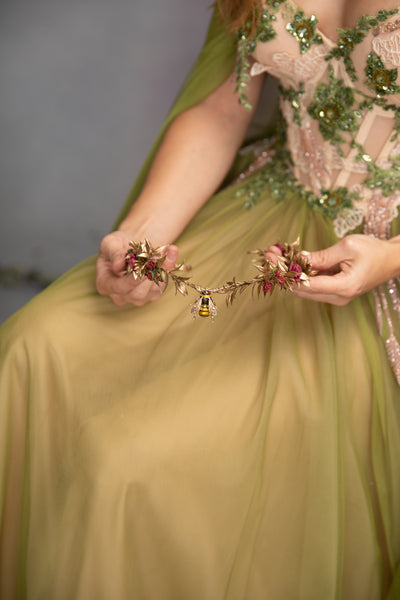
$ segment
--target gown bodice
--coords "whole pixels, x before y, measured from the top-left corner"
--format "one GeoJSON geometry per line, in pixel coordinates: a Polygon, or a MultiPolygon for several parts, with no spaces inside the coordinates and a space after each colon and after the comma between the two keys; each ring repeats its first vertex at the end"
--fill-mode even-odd
{"type": "Polygon", "coordinates": [[[400,204],[400,84],[398,69],[400,62],[400,11],[396,9],[362,17],[354,27],[338,31],[338,39],[333,41],[319,30],[316,15],[308,16],[291,0],[276,0],[266,4],[255,40],[244,32],[239,40],[239,56],[241,49],[251,55],[249,62],[249,75],[254,77],[266,71],[276,77],[280,84],[280,109],[286,124],[286,145],[292,160],[291,171],[298,182],[308,191],[311,202],[332,218],[337,235],[341,237],[363,223],[365,232],[387,239],[389,225],[398,212],[397,208],[400,204]]]}

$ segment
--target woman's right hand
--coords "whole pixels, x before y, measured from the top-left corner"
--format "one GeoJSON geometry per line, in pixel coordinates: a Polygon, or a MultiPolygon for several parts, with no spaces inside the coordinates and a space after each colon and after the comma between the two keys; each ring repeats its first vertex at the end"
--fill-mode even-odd
{"type": "MultiPolygon", "coordinates": [[[[99,294],[109,296],[116,306],[122,306],[129,304],[140,306],[159,299],[166,284],[158,285],[146,279],[141,281],[136,280],[131,276],[126,276],[125,256],[129,248],[130,237],[122,231],[115,231],[105,236],[102,240],[96,266],[96,287],[99,294]]],[[[174,269],[178,255],[178,248],[171,244],[167,250],[167,255],[162,267],[168,270],[174,269]]]]}

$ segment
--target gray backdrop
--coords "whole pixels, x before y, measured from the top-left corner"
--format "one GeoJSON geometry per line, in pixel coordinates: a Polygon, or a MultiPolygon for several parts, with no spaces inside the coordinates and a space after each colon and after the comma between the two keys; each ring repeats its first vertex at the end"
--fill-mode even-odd
{"type": "MultiPolygon", "coordinates": [[[[33,268],[50,277],[56,276],[97,250],[100,239],[109,229],[121,205],[178,89],[202,44],[210,15],[208,0],[36,0],[3,0],[0,4],[0,188],[1,210],[0,235],[0,265],[24,270],[33,268]]],[[[30,285],[9,286],[3,277],[0,293],[0,321],[22,304],[38,290],[30,285]]]]}

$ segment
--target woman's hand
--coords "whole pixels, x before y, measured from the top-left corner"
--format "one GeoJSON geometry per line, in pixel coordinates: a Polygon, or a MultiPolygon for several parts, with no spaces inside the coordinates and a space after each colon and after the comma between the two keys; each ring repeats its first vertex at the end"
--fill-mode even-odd
{"type": "MultiPolygon", "coordinates": [[[[130,303],[136,306],[141,306],[148,302],[157,301],[161,296],[165,284],[158,285],[148,280],[138,281],[126,275],[125,255],[129,248],[130,237],[122,231],[116,231],[104,237],[101,243],[96,268],[96,287],[99,294],[109,296],[116,306],[123,306],[130,303]]],[[[167,250],[167,256],[162,266],[167,270],[171,270],[175,265],[178,255],[178,248],[172,244],[167,250]]]]}
{"type": "MultiPolygon", "coordinates": [[[[108,235],[102,240],[97,263],[96,287],[100,294],[109,296],[118,307],[127,304],[138,306],[159,299],[165,285],[158,285],[148,280],[138,281],[125,275],[125,255],[129,248],[129,241],[135,235],[142,239],[146,237],[154,244],[162,245],[165,239],[176,239],[223,181],[244,138],[252,117],[252,111],[248,111],[238,103],[235,78],[230,76],[220,86],[200,102],[184,111],[176,117],[167,129],[140,193],[117,231],[108,235]]],[[[255,107],[261,92],[263,77],[256,77],[249,82],[248,93],[251,104],[255,107]]],[[[163,267],[170,271],[175,265],[178,254],[177,246],[169,246],[163,267]]]]}
{"type": "MultiPolygon", "coordinates": [[[[319,273],[310,279],[310,288],[303,285],[294,289],[294,294],[299,297],[332,304],[342,306],[347,304],[356,297],[376,287],[382,283],[400,274],[400,236],[387,241],[380,240],[366,235],[354,234],[346,237],[334,245],[324,250],[309,253],[309,259],[313,268],[319,273]]],[[[267,258],[282,254],[277,246],[271,246],[268,250],[267,258]]]]}

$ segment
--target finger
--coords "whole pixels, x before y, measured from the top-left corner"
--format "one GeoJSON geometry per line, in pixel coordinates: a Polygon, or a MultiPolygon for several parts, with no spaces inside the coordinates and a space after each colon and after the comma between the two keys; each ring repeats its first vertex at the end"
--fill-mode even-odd
{"type": "Polygon", "coordinates": [[[294,290],[295,295],[299,297],[312,299],[334,303],[344,304],[351,300],[356,294],[353,288],[349,274],[345,272],[340,272],[334,276],[324,275],[318,275],[309,279],[309,285],[305,286],[304,283],[294,290]]]}
{"type": "Polygon", "coordinates": [[[284,251],[284,247],[280,245],[274,244],[268,248],[268,252],[271,252],[277,255],[282,256],[283,256],[284,251]]]}
{"type": "Polygon", "coordinates": [[[283,253],[282,248],[276,245],[272,245],[268,247],[268,249],[264,254],[265,259],[269,260],[273,263],[276,264],[277,262],[277,258],[283,256],[283,253]]]}
{"type": "Polygon", "coordinates": [[[177,246],[173,245],[170,245],[167,250],[166,255],[166,257],[163,263],[162,262],[162,267],[166,270],[170,270],[174,268],[177,260],[179,251],[177,246]]]}
{"type": "Polygon", "coordinates": [[[135,306],[141,306],[148,302],[156,299],[160,296],[160,292],[155,284],[147,280],[143,280],[142,282],[135,282],[135,287],[130,289],[125,292],[124,291],[118,292],[120,281],[119,279],[113,281],[113,290],[107,294],[117,306],[123,306],[129,303],[135,306]]]}
{"type": "Polygon", "coordinates": [[[99,293],[103,295],[119,294],[123,295],[128,293],[141,283],[130,276],[121,277],[114,273],[109,262],[103,257],[99,256],[97,260],[96,287],[99,293]]]}
{"type": "Polygon", "coordinates": [[[126,270],[127,265],[126,262],[125,258],[126,254],[126,249],[125,251],[117,253],[112,261],[112,270],[115,275],[120,276],[124,275],[126,270]]]}
{"type": "Polygon", "coordinates": [[[340,296],[345,294],[348,285],[347,280],[348,278],[345,273],[341,272],[335,275],[318,275],[310,278],[308,286],[301,285],[299,289],[303,289],[309,293],[315,294],[336,295],[340,296]]]}
{"type": "Polygon", "coordinates": [[[123,299],[123,297],[119,295],[114,294],[110,294],[109,296],[112,301],[116,306],[121,307],[127,304],[127,301],[123,299]]]}
{"type": "Polygon", "coordinates": [[[161,299],[163,292],[165,288],[165,284],[161,284],[158,286],[154,286],[150,292],[148,297],[148,301],[153,302],[155,302],[161,299]]]}
{"type": "Polygon", "coordinates": [[[319,271],[327,271],[335,267],[340,263],[346,259],[343,249],[343,245],[340,242],[330,247],[323,250],[321,250],[309,253],[308,258],[313,268],[319,271]]]}
{"type": "Polygon", "coordinates": [[[267,251],[264,255],[265,259],[268,260],[275,265],[278,263],[278,259],[282,257],[280,256],[282,255],[267,251]]]}
{"type": "Polygon", "coordinates": [[[102,257],[111,264],[112,271],[116,274],[121,275],[125,270],[125,256],[129,246],[128,240],[118,235],[118,232],[114,232],[106,236],[102,240],[100,246],[100,251],[99,256],[102,257]]]}
{"type": "Polygon", "coordinates": [[[137,307],[143,306],[149,302],[154,302],[160,299],[162,294],[162,289],[157,286],[154,283],[150,283],[151,286],[147,293],[142,293],[138,294],[134,292],[131,294],[125,297],[126,301],[127,302],[137,307]]]}
{"type": "Polygon", "coordinates": [[[311,293],[300,288],[293,290],[293,294],[297,297],[307,300],[311,300],[315,302],[321,302],[330,304],[338,306],[343,306],[349,303],[351,299],[335,295],[311,293]]]}
{"type": "Polygon", "coordinates": [[[119,307],[125,306],[129,304],[134,306],[139,307],[143,306],[148,301],[148,297],[138,298],[132,298],[128,295],[124,296],[117,294],[110,294],[109,296],[114,304],[119,307]]]}
{"type": "Polygon", "coordinates": [[[99,273],[96,282],[97,288],[100,294],[104,295],[108,295],[117,294],[123,296],[130,293],[132,290],[138,286],[140,282],[139,282],[128,276],[122,278],[111,273],[107,272],[103,273],[99,273]]]}
{"type": "Polygon", "coordinates": [[[141,305],[150,300],[153,295],[159,294],[158,287],[155,283],[148,280],[144,279],[133,289],[129,292],[126,296],[127,301],[132,303],[136,305],[141,305]]]}

